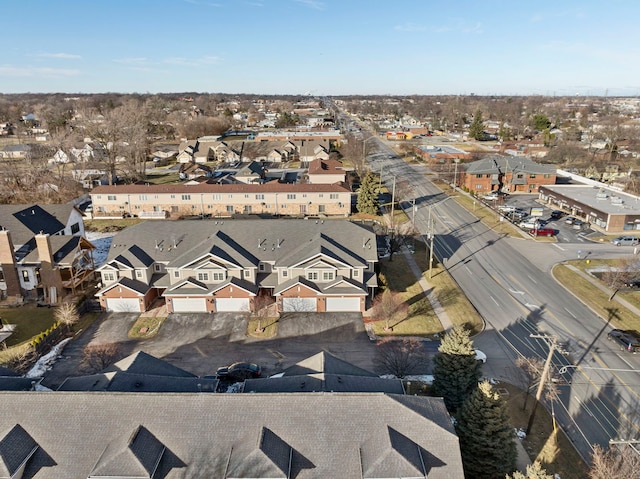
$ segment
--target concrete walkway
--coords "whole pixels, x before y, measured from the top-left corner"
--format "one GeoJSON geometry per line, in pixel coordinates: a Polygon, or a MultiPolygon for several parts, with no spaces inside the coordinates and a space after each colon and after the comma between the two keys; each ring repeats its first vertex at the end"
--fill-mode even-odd
{"type": "Polygon", "coordinates": [[[433,287],[424,276],[420,268],[417,264],[412,253],[406,248],[402,248],[402,251],[409,266],[420,285],[425,295],[429,301],[445,332],[451,329],[453,325],[446,312],[439,301],[433,287]]]}

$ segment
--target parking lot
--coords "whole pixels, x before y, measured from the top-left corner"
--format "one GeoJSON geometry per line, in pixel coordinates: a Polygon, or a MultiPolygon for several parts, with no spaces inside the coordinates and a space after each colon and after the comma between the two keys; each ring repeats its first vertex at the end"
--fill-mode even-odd
{"type": "MultiPolygon", "coordinates": [[[[588,241],[584,237],[593,232],[586,223],[580,225],[568,224],[566,219],[572,215],[564,213],[560,218],[556,219],[551,218],[551,213],[554,209],[543,206],[537,200],[539,195],[520,194],[507,196],[503,201],[485,201],[485,204],[497,210],[500,207],[511,207],[518,208],[530,214],[532,208],[542,208],[543,213],[540,219],[544,223],[539,227],[546,228],[551,228],[556,230],[556,235],[558,242],[573,243],[582,243],[588,241]]],[[[512,219],[509,212],[503,212],[502,215],[508,220],[512,219]]],[[[518,225],[522,219],[513,218],[513,223],[518,225]]],[[[523,230],[527,231],[529,230],[523,227],[523,230]]]]}
{"type": "Polygon", "coordinates": [[[275,338],[262,340],[246,336],[247,315],[243,313],[185,314],[170,314],[155,337],[143,340],[131,340],[127,334],[139,315],[130,313],[106,313],[77,339],[66,346],[61,356],[42,382],[44,386],[55,389],[68,377],[83,374],[80,370],[83,349],[87,344],[108,343],[117,343],[122,357],[140,350],[169,362],[174,365],[199,376],[214,374],[217,368],[238,361],[254,362],[262,366],[264,375],[275,374],[305,358],[325,350],[357,366],[372,371],[375,346],[366,333],[360,313],[288,313],[281,316],[278,327],[278,334],[275,338]]]}

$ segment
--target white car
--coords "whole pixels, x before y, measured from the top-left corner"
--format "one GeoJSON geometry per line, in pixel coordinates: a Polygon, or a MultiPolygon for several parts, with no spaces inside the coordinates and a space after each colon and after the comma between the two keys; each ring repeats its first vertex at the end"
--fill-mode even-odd
{"type": "Polygon", "coordinates": [[[476,360],[481,362],[482,363],[486,363],[487,358],[486,354],[481,351],[476,349],[475,352],[476,356],[476,360]]]}
{"type": "Polygon", "coordinates": [[[492,192],[482,197],[482,199],[490,201],[496,200],[499,198],[499,194],[495,192],[492,192]]]}
{"type": "Polygon", "coordinates": [[[518,225],[520,228],[529,230],[532,229],[536,229],[540,227],[541,223],[537,220],[533,218],[528,218],[519,223],[518,225]]]}

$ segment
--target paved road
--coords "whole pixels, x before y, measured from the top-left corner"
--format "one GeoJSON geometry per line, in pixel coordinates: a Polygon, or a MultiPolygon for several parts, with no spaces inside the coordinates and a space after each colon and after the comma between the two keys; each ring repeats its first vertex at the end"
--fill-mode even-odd
{"type": "Polygon", "coordinates": [[[538,243],[528,240],[502,237],[478,221],[476,217],[451,200],[429,181],[430,173],[426,167],[388,159],[389,145],[378,139],[368,159],[374,171],[383,171],[385,180],[389,186],[393,175],[410,183],[418,208],[415,214],[416,224],[420,232],[427,235],[430,216],[435,222],[435,252],[485,320],[488,328],[473,342],[490,356],[484,370],[487,375],[517,383],[520,376],[513,362],[518,355],[546,357],[550,348],[544,340],[531,338],[531,334],[555,336],[568,354],[555,354],[553,362],[556,369],[569,365],[568,372],[562,377],[567,383],[560,386],[560,403],[555,405],[556,416],[583,456],[588,458],[593,442],[606,445],[610,438],[637,437],[639,425],[635,416],[640,395],[640,378],[636,370],[640,369],[640,358],[620,352],[604,339],[609,328],[604,321],[577,299],[558,285],[549,273],[552,265],[560,261],[577,258],[578,250],[588,251],[592,258],[618,256],[626,254],[607,244],[585,244],[582,237],[577,243],[569,243],[568,234],[562,244],[538,243]]]}

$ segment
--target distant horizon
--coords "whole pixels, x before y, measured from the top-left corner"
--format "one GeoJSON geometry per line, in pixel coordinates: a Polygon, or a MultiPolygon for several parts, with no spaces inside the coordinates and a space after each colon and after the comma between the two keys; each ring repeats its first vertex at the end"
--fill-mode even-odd
{"type": "Polygon", "coordinates": [[[635,24],[640,16],[640,2],[612,0],[605,5],[594,0],[541,1],[534,4],[497,0],[448,2],[397,0],[392,3],[381,0],[182,0],[86,2],[81,0],[24,0],[3,5],[5,47],[0,62],[0,92],[8,94],[166,94],[185,92],[263,92],[223,94],[341,96],[457,96],[640,97],[640,33],[635,24]]]}

